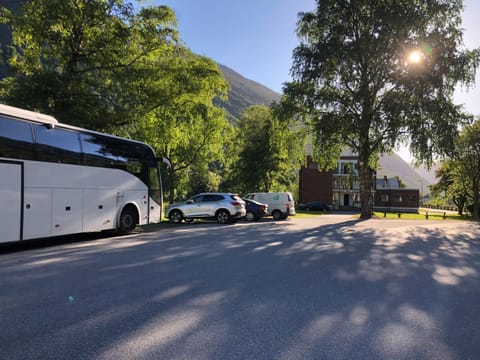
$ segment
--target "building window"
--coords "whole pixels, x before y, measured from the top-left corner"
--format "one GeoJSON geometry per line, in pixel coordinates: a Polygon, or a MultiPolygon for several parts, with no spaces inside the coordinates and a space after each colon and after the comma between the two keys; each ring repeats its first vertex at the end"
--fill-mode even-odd
{"type": "Polygon", "coordinates": [[[409,195],[408,198],[409,201],[412,202],[416,201],[416,196],[414,195],[409,195]]]}
{"type": "Polygon", "coordinates": [[[381,194],[381,202],[389,202],[389,195],[387,194],[381,194]]]}
{"type": "Polygon", "coordinates": [[[394,202],[399,203],[400,203],[404,200],[402,200],[402,196],[400,195],[394,195],[393,198],[394,202]]]}

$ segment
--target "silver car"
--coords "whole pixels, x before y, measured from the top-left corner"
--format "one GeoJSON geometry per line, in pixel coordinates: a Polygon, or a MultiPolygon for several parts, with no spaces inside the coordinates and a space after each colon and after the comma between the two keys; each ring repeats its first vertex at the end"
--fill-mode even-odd
{"type": "Polygon", "coordinates": [[[166,215],[170,220],[171,223],[179,223],[183,220],[190,223],[194,219],[216,219],[218,223],[223,224],[236,221],[237,219],[246,215],[245,202],[237,194],[227,193],[201,193],[194,196],[182,203],[174,203],[167,206],[166,211],[166,215]]]}

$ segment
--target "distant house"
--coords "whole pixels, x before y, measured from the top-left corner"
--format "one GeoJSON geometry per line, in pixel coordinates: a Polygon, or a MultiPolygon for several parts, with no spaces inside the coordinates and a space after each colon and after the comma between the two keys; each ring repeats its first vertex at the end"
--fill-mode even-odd
{"type": "MultiPolygon", "coordinates": [[[[340,210],[345,209],[357,209],[360,207],[358,165],[358,159],[356,155],[351,153],[342,153],[335,169],[330,171],[323,171],[319,170],[317,164],[313,162],[311,156],[307,156],[306,165],[300,169],[299,180],[299,202],[304,203],[315,201],[321,201],[329,204],[332,208],[340,210]]],[[[384,177],[383,179],[374,179],[374,209],[378,211],[390,211],[417,212],[419,205],[419,189],[402,189],[397,178],[388,178],[384,177]]]]}
{"type": "Polygon", "coordinates": [[[420,196],[419,189],[409,189],[401,188],[397,178],[389,178],[385,177],[382,179],[376,179],[376,187],[374,197],[374,210],[379,211],[402,212],[418,212],[420,196]]]}
{"type": "Polygon", "coordinates": [[[343,154],[337,162],[336,169],[329,171],[323,171],[319,170],[317,164],[313,162],[311,156],[307,156],[307,162],[306,166],[300,169],[299,200],[300,203],[306,203],[312,201],[321,201],[331,205],[332,208],[339,209],[351,209],[360,207],[358,171],[358,160],[356,156],[352,154],[343,154]]]}

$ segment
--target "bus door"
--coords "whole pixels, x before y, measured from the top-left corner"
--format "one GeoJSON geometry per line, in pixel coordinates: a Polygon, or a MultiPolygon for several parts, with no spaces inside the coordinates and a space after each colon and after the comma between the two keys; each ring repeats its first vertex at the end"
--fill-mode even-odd
{"type": "Polygon", "coordinates": [[[4,162],[0,160],[0,242],[4,242],[17,241],[22,239],[22,233],[21,231],[23,218],[22,211],[22,200],[23,167],[23,163],[17,162],[4,162]]]}

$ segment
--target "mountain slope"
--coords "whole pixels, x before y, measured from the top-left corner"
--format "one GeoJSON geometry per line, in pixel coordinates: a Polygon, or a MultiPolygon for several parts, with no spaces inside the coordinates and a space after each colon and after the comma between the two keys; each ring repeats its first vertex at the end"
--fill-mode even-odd
{"type": "Polygon", "coordinates": [[[389,178],[398,176],[402,182],[406,185],[407,188],[419,189],[423,194],[428,193],[428,186],[434,182],[430,176],[423,176],[418,172],[398,155],[394,153],[392,154],[384,154],[379,158],[380,167],[377,171],[377,178],[383,178],[385,175],[389,178]]]}
{"type": "Polygon", "coordinates": [[[223,74],[230,87],[228,94],[229,99],[226,101],[217,100],[216,104],[226,109],[229,114],[230,119],[235,122],[239,119],[246,108],[252,105],[263,104],[268,106],[274,101],[279,101],[281,95],[259,83],[244,77],[230,68],[224,65],[218,64],[219,68],[223,74]]]}

